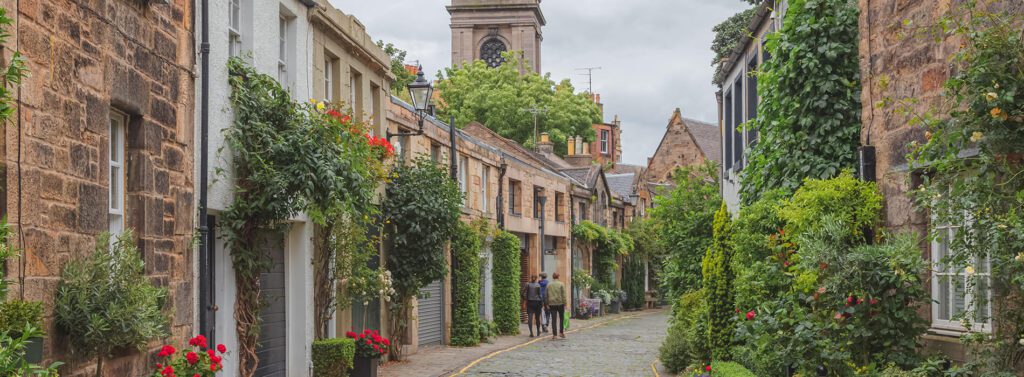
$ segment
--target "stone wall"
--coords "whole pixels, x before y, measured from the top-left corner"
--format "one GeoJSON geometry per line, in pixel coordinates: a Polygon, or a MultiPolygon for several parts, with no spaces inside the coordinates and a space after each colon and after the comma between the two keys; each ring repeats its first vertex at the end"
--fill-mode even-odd
{"type": "MultiPolygon", "coordinates": [[[[948,60],[959,48],[961,41],[956,38],[946,38],[937,44],[933,36],[921,33],[920,29],[934,24],[951,10],[951,1],[899,0],[860,0],[860,44],[863,112],[862,143],[876,146],[878,184],[885,198],[884,206],[886,227],[895,231],[908,231],[923,235],[928,232],[928,214],[915,209],[907,193],[912,187],[913,178],[906,159],[910,142],[924,142],[924,127],[908,124],[909,117],[896,114],[894,107],[878,108],[874,105],[887,98],[908,105],[907,99],[920,100],[910,105],[914,112],[921,113],[939,106],[944,82],[950,77],[951,69],[948,60]]],[[[957,337],[935,333],[926,336],[928,346],[946,353],[957,359],[964,358],[957,337]]],[[[1003,6],[1024,9],[1024,0],[1002,1],[1003,6]]],[[[930,244],[922,241],[922,253],[927,260],[931,256],[930,244]]],[[[926,307],[920,312],[923,317],[931,319],[930,308],[926,307]]]]}
{"type": "MultiPolygon", "coordinates": [[[[92,360],[75,360],[69,355],[65,339],[53,323],[53,297],[65,262],[91,254],[98,234],[108,230],[110,132],[109,115],[113,108],[128,115],[125,144],[126,162],[125,229],[133,228],[147,273],[155,283],[169,289],[172,342],[181,343],[193,332],[193,281],[191,249],[193,230],[193,60],[192,2],[175,0],[169,5],[128,0],[88,1],[26,1],[2,0],[0,4],[17,18],[17,43],[8,43],[4,52],[9,57],[11,47],[20,46],[32,75],[22,85],[18,121],[9,123],[5,131],[6,196],[8,215],[23,253],[25,270],[10,262],[10,277],[25,283],[14,287],[12,294],[45,303],[46,327],[45,358],[64,361],[62,376],[91,375],[96,371],[92,360]]],[[[103,376],[140,376],[149,371],[147,352],[124,350],[104,363],[103,376]]]]}
{"type": "Polygon", "coordinates": [[[643,182],[666,183],[672,183],[671,174],[679,167],[700,164],[704,162],[706,157],[698,145],[688,132],[677,108],[669,121],[664,136],[653,156],[649,158],[646,172],[643,178],[643,182]]]}

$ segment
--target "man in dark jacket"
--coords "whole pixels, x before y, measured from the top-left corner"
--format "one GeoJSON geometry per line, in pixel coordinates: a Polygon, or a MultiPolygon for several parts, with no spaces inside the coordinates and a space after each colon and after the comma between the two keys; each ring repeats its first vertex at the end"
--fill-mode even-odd
{"type": "Polygon", "coordinates": [[[530,333],[530,337],[534,337],[534,323],[536,323],[537,335],[540,335],[541,327],[541,310],[544,302],[544,298],[542,294],[542,287],[537,281],[537,275],[532,275],[529,283],[525,284],[523,291],[523,299],[526,301],[528,325],[530,333]]]}
{"type": "MultiPolygon", "coordinates": [[[[546,302],[546,289],[549,282],[547,279],[547,272],[541,272],[539,284],[541,288],[542,301],[546,302]]],[[[548,333],[549,314],[550,316],[549,309],[545,303],[542,307],[543,311],[542,322],[543,328],[543,332],[548,333]]]]}

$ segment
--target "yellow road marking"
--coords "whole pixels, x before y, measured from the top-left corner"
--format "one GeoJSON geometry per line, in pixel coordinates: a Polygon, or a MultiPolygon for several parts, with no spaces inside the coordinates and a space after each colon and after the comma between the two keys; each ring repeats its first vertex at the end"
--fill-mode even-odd
{"type": "MultiPolygon", "coordinates": [[[[457,372],[449,375],[448,377],[455,377],[463,374],[481,362],[503,353],[527,346],[546,339],[548,338],[545,336],[504,349],[496,351],[475,360],[471,362],[457,372]]],[[[661,311],[659,310],[655,311],[623,316],[585,327],[573,329],[565,332],[567,333],[572,333],[602,326],[610,323],[643,315],[653,314],[661,311]]]]}
{"type": "Polygon", "coordinates": [[[650,365],[655,377],[660,377],[660,375],[656,368],[657,360],[657,358],[655,361],[650,364],[652,365],[650,365]]]}

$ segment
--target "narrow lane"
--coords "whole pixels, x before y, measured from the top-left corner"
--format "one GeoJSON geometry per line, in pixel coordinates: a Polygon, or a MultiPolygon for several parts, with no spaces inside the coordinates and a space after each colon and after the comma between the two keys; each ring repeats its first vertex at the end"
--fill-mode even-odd
{"type": "Polygon", "coordinates": [[[458,376],[507,376],[511,377],[556,376],[652,376],[651,364],[657,357],[657,350],[666,333],[668,312],[663,310],[658,312],[640,312],[635,316],[587,329],[588,321],[573,321],[571,325],[581,327],[580,331],[568,333],[566,339],[553,340],[549,337],[480,361],[458,376]]]}

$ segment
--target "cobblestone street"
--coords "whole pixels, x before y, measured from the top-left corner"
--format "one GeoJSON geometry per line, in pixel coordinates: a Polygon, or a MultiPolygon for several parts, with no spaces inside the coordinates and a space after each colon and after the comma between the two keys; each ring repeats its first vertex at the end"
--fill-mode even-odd
{"type": "Polygon", "coordinates": [[[657,358],[657,350],[666,333],[668,311],[629,313],[622,318],[605,324],[589,327],[588,321],[572,321],[573,328],[566,339],[552,340],[546,337],[479,361],[457,376],[654,376],[651,366],[657,358]]]}

